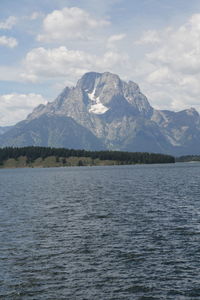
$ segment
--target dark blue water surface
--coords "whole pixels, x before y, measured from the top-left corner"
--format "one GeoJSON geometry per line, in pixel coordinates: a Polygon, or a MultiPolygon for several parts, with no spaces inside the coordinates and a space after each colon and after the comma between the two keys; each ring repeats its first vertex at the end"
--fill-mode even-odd
{"type": "Polygon", "coordinates": [[[0,299],[21,299],[26,300],[67,299],[71,300],[120,299],[200,299],[200,164],[188,164],[97,167],[87,167],[35,169],[0,170],[0,299]]]}

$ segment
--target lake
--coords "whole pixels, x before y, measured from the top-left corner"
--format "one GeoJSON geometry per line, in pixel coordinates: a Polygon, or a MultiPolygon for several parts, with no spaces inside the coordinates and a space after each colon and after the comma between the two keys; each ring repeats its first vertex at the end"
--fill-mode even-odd
{"type": "Polygon", "coordinates": [[[40,300],[53,299],[85,300],[170,299],[200,299],[200,164],[184,163],[177,164],[121,166],[105,167],[81,167],[34,169],[8,169],[0,170],[0,299],[40,300]]]}

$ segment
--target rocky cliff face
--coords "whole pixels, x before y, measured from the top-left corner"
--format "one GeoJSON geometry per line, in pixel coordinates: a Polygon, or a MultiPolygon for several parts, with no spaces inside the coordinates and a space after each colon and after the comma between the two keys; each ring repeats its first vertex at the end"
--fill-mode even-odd
{"type": "Polygon", "coordinates": [[[180,112],[162,111],[154,110],[149,103],[147,99],[141,92],[137,84],[131,81],[127,82],[122,81],[117,75],[106,72],[102,74],[91,72],[85,74],[77,83],[76,87],[70,88],[66,87],[60,95],[56,98],[54,102],[36,107],[24,122],[18,124],[6,134],[2,135],[0,139],[0,145],[16,145],[20,146],[22,142],[19,136],[23,135],[23,145],[30,144],[34,145],[57,146],[80,148],[95,149],[105,148],[106,149],[132,151],[143,151],[176,154],[186,154],[199,153],[200,145],[200,118],[198,112],[193,109],[185,110],[180,112]],[[34,136],[35,129],[32,125],[36,126],[38,122],[45,131],[37,129],[37,135],[40,134],[40,139],[30,139],[30,136],[34,136]],[[62,130],[62,138],[57,135],[56,143],[53,137],[56,133],[57,124],[53,121],[56,119],[59,125],[59,131],[62,130]],[[68,132],[73,132],[73,137],[77,138],[77,143],[74,144],[74,139],[68,132]],[[16,129],[20,126],[20,134],[16,129]],[[82,141],[81,136],[83,135],[85,142],[82,141]],[[70,126],[65,124],[70,122],[70,126]],[[54,123],[54,128],[50,125],[54,123]],[[82,132],[80,136],[77,132],[82,132]],[[65,136],[68,137],[66,142],[65,136]]]}
{"type": "Polygon", "coordinates": [[[180,155],[189,153],[190,154],[198,154],[200,151],[200,117],[198,113],[194,108],[192,108],[178,112],[166,111],[168,110],[162,111],[155,110],[152,116],[152,120],[158,125],[161,130],[162,134],[166,137],[172,148],[172,153],[180,155]]]}
{"type": "Polygon", "coordinates": [[[2,140],[0,136],[0,141],[3,146],[32,146],[30,145],[40,146],[63,147],[75,149],[97,150],[101,150],[105,149],[105,145],[88,130],[75,122],[73,119],[60,116],[49,116],[45,114],[37,118],[33,119],[29,121],[26,120],[19,123],[2,138],[2,140]]]}

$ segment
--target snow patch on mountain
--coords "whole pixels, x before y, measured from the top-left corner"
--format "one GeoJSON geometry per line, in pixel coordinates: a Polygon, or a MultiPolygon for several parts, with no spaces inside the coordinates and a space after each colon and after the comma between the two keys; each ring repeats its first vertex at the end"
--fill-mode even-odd
{"type": "MultiPolygon", "coordinates": [[[[96,88],[90,93],[88,93],[88,96],[91,101],[95,101],[96,97],[95,96],[96,88]]],[[[88,91],[87,89],[86,91],[88,91]]]]}
{"type": "Polygon", "coordinates": [[[91,113],[98,114],[103,114],[110,109],[108,108],[102,104],[99,98],[95,96],[96,89],[95,89],[90,93],[86,93],[88,94],[88,98],[92,101],[92,103],[89,109],[90,114],[91,113]]]}

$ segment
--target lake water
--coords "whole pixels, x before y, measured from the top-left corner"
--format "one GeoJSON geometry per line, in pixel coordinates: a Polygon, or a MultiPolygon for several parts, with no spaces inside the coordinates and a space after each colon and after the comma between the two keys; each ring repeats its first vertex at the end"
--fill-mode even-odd
{"type": "Polygon", "coordinates": [[[179,164],[166,165],[148,165],[101,167],[89,167],[0,170],[0,299],[38,300],[55,299],[83,300],[164,299],[200,299],[200,164],[179,164]]]}

